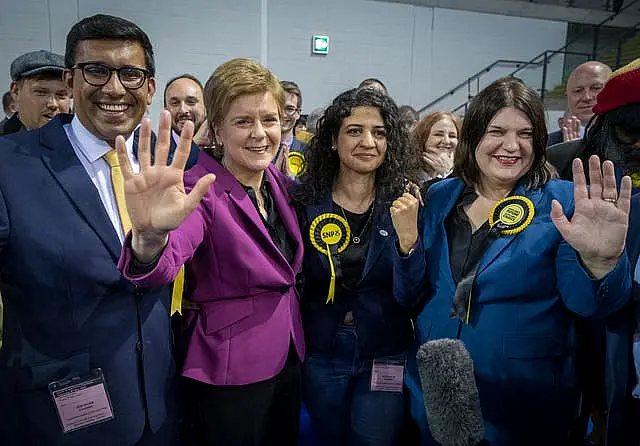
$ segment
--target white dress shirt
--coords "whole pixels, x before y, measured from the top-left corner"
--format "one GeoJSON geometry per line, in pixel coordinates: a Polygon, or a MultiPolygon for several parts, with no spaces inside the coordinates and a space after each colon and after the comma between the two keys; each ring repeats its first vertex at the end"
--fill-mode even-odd
{"type": "MultiPolygon", "coordinates": [[[[96,188],[98,192],[104,207],[122,244],[124,235],[116,200],[112,185],[110,165],[102,157],[113,148],[93,134],[83,126],[78,117],[74,116],[71,123],[63,126],[69,140],[76,154],[96,188]]],[[[139,164],[133,153],[133,132],[126,141],[127,152],[134,173],[139,173],[139,164]]]]}

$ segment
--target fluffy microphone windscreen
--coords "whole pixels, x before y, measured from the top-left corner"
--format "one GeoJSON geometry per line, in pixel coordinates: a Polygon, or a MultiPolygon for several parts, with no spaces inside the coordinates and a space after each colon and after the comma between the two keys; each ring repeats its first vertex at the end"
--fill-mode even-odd
{"type": "Polygon", "coordinates": [[[427,342],[420,347],[417,353],[417,365],[423,392],[423,397],[430,431],[433,439],[443,446],[475,446],[484,439],[484,427],[478,391],[473,370],[473,362],[469,353],[461,341],[450,339],[441,339],[427,342]]]}

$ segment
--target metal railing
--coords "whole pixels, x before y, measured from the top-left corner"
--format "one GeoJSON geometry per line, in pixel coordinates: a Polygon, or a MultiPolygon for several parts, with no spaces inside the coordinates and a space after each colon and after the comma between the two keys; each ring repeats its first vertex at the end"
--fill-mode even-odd
{"type": "Polygon", "coordinates": [[[466,86],[468,90],[468,98],[469,100],[474,96],[471,92],[474,85],[476,89],[476,93],[480,91],[480,78],[495,68],[502,66],[514,66],[519,67],[525,65],[532,65],[532,63],[527,61],[522,61],[502,59],[496,61],[479,71],[448,91],[418,110],[419,115],[434,105],[451,96],[452,96],[462,88],[466,86]]]}
{"type": "MultiPolygon", "coordinates": [[[[596,59],[598,52],[602,52],[604,48],[599,48],[600,30],[610,22],[618,15],[640,1],[640,0],[633,0],[590,29],[584,31],[560,48],[556,50],[546,50],[528,61],[506,60],[498,60],[480,70],[419,109],[417,113],[421,114],[432,108],[446,99],[452,97],[466,87],[467,91],[467,97],[465,102],[453,109],[454,113],[465,111],[468,103],[481,89],[481,78],[489,73],[497,67],[512,66],[517,68],[508,75],[519,77],[523,70],[542,67],[540,86],[538,90],[544,99],[547,92],[548,74],[550,62],[559,55],[584,57],[585,61],[591,59],[596,59]],[[571,50],[567,49],[578,42],[592,30],[594,33],[592,49],[590,53],[571,50]]],[[[618,67],[623,44],[639,30],[640,22],[617,39],[614,45],[606,46],[613,50],[617,48],[616,67],[618,67]]],[[[570,71],[570,67],[564,66],[561,82],[563,82],[570,71]]]]}

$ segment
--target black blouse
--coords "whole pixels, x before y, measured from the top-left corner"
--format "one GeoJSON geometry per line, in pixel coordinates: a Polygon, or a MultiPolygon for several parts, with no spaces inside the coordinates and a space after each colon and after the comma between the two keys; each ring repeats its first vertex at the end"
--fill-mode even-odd
{"type": "Polygon", "coordinates": [[[355,290],[356,286],[361,279],[365,264],[371,237],[371,228],[373,224],[372,220],[373,205],[364,214],[358,214],[347,211],[334,202],[333,205],[333,213],[344,216],[349,225],[351,233],[351,239],[346,249],[339,254],[342,273],[342,278],[339,285],[345,290],[350,291],[355,290]],[[361,241],[357,244],[353,242],[354,237],[358,237],[361,241]]]}
{"type": "Polygon", "coordinates": [[[268,217],[265,219],[261,212],[260,212],[255,191],[249,186],[242,185],[258,212],[273,242],[291,265],[295,254],[295,242],[287,230],[281,218],[276,204],[271,194],[271,186],[268,177],[265,172],[260,189],[264,202],[264,207],[268,217]]]}
{"type": "Polygon", "coordinates": [[[479,228],[474,233],[468,217],[464,211],[464,207],[469,205],[475,201],[478,197],[473,187],[466,185],[453,210],[448,216],[445,221],[445,228],[448,240],[449,254],[452,275],[455,283],[458,284],[462,278],[469,274],[479,262],[482,256],[488,247],[491,241],[489,237],[489,223],[487,221],[479,228]]]}

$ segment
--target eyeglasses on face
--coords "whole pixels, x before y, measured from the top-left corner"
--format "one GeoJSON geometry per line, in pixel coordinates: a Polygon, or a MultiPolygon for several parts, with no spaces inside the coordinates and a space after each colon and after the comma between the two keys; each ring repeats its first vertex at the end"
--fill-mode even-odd
{"type": "Polygon", "coordinates": [[[292,115],[295,114],[295,113],[300,110],[296,107],[292,106],[287,106],[284,108],[284,112],[288,115],[292,115]]]}
{"type": "Polygon", "coordinates": [[[83,62],[75,65],[71,68],[81,70],[84,80],[89,84],[96,87],[100,87],[106,85],[109,81],[113,72],[116,72],[121,83],[126,89],[138,89],[143,85],[149,74],[147,70],[141,68],[130,66],[126,66],[119,68],[115,68],[103,63],[93,62],[83,62]]]}

